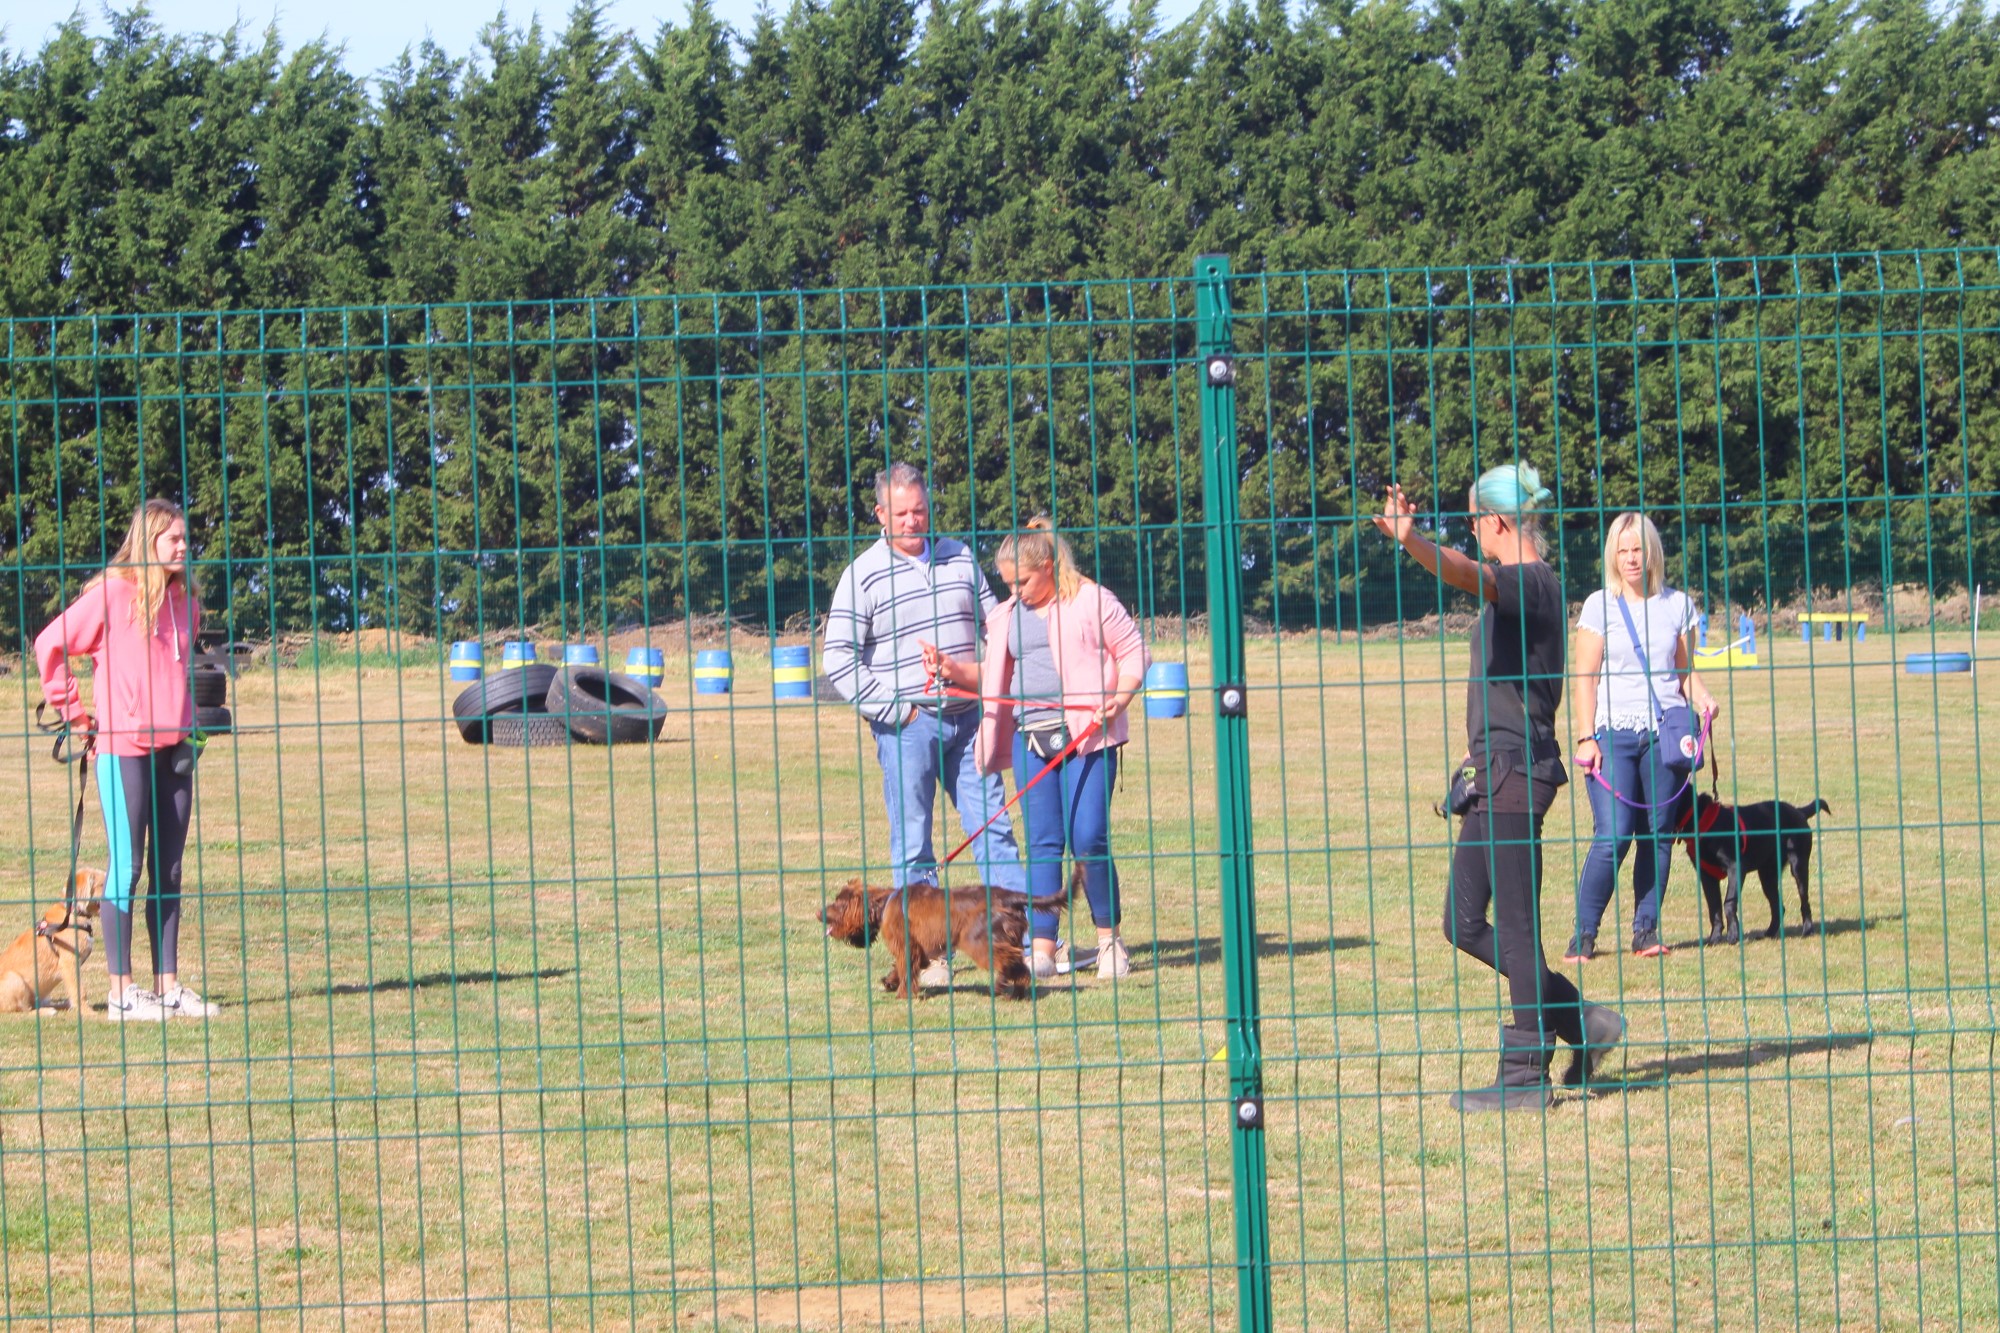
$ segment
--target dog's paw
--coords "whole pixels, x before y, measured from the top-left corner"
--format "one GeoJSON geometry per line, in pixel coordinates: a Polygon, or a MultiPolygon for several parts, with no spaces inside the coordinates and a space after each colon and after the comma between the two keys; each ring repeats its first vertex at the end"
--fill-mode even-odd
{"type": "Polygon", "coordinates": [[[893,971],[882,976],[880,983],[883,989],[890,994],[895,994],[900,990],[901,980],[899,973],[893,971]]]}
{"type": "Polygon", "coordinates": [[[1774,922],[1767,930],[1761,933],[1761,938],[1771,940],[1780,938],[1782,934],[1782,928],[1780,923],[1774,922]]]}
{"type": "Polygon", "coordinates": [[[1739,922],[1732,920],[1725,926],[1723,934],[1723,942],[1731,944],[1741,943],[1743,936],[1739,922]]]}

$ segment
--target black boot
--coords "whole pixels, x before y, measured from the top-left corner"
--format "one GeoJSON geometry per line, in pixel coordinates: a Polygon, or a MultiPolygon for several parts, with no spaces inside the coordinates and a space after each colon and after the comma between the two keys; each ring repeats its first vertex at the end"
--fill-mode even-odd
{"type": "Polygon", "coordinates": [[[1451,1106],[1463,1112],[1503,1110],[1545,1110],[1551,1092],[1548,1073],[1552,1051],[1542,1034],[1536,1031],[1504,1027],[1499,1031],[1501,1045],[1498,1080],[1489,1087],[1456,1093],[1451,1096],[1451,1106]]]}
{"type": "Polygon", "coordinates": [[[1563,1080],[1564,1086],[1576,1088],[1588,1087],[1594,1073],[1609,1052],[1623,1037],[1625,1025],[1621,1015],[1605,1006],[1584,1001],[1581,1014],[1585,1043],[1574,1050],[1563,1080]]]}

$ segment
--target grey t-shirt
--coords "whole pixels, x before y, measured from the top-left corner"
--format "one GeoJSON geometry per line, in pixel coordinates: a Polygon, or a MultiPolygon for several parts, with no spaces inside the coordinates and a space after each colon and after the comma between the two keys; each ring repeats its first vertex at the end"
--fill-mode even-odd
{"type": "Polygon", "coordinates": [[[1037,725],[1062,720],[1065,710],[1053,705],[1062,698],[1061,680],[1057,673],[1050,644],[1048,619],[1017,601],[1009,626],[1009,652],[1015,664],[1014,693],[1016,698],[1027,702],[1021,705],[1019,718],[1022,725],[1037,725]]]}
{"type": "Polygon", "coordinates": [[[1667,588],[1641,603],[1626,602],[1650,664],[1652,700],[1648,700],[1648,678],[1631,633],[1610,592],[1601,589],[1589,595],[1576,624],[1603,637],[1605,646],[1594,724],[1597,729],[1648,731],[1655,729],[1658,711],[1686,704],[1674,662],[1680,639],[1698,623],[1698,611],[1691,597],[1683,591],[1667,588]]]}

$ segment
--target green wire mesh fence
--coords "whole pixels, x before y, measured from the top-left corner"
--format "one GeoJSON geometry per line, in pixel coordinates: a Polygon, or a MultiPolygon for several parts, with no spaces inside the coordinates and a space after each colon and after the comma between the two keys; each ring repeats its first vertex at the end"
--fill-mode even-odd
{"type": "MultiPolygon", "coordinates": [[[[222,1010],[205,1022],[105,1023],[103,965],[83,972],[88,1003],[41,1017],[0,1017],[0,1284],[10,1322],[721,1327],[1991,1327],[2000,1316],[1992,932],[1984,895],[1986,826],[1975,592],[1992,579],[2000,472],[2000,258],[1992,250],[19,321],[6,325],[0,628],[10,648],[19,818],[0,837],[2,944],[62,900],[75,772],[47,761],[31,640],[112,554],[134,506],[150,494],[185,508],[226,709],[197,765],[180,972],[222,1010]],[[1807,934],[1788,877],[1768,940],[1761,893],[1746,891],[1743,943],[1704,947],[1694,870],[1679,853],[1662,902],[1672,953],[1631,957],[1629,887],[1612,904],[1583,992],[1623,1010],[1628,1038],[1592,1095],[1564,1093],[1544,1116],[1461,1118],[1446,1093],[1487,1081],[1505,989],[1439,929],[1452,829],[1432,812],[1461,746],[1467,629],[1476,608],[1394,551],[1367,520],[1402,485],[1443,541],[1464,546],[1465,489],[1478,470],[1522,457],[1540,468],[1559,506],[1551,556],[1573,607],[1600,584],[1608,522],[1649,513],[1713,652],[1696,662],[1720,705],[1718,793],[1729,803],[1823,800],[1807,934]],[[962,957],[949,986],[912,1003],[878,988],[880,944],[865,952],[828,938],[818,917],[842,884],[895,878],[872,730],[820,675],[826,619],[842,571],[875,544],[874,475],[893,461],[922,469],[935,529],[970,546],[991,579],[994,545],[1038,512],[1138,619],[1155,663],[1185,666],[1186,716],[1133,710],[1109,811],[1130,976],[1056,976],[1027,1002],[962,957]],[[646,744],[469,744],[460,698],[472,687],[541,698],[503,645],[658,665],[665,724],[646,744]],[[1973,669],[1913,674],[1911,653],[1973,669]]],[[[1560,791],[1545,833],[1544,944],[1569,935],[1590,804],[1578,783],[1560,791]]],[[[505,739],[566,739],[581,715],[505,739]]],[[[941,799],[937,851],[960,823],[941,799]]]]}

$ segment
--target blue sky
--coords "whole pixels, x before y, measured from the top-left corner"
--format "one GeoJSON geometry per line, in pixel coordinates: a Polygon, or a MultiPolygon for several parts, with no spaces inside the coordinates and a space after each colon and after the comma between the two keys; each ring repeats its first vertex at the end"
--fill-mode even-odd
{"type": "MultiPolygon", "coordinates": [[[[347,45],[346,68],[362,74],[377,71],[428,36],[452,56],[469,54],[478,31],[500,11],[500,0],[342,0],[338,5],[304,4],[286,0],[151,0],[149,8],[163,27],[176,32],[215,32],[228,29],[239,17],[254,36],[275,20],[287,50],[322,33],[347,45]]],[[[60,23],[77,8],[84,12],[90,31],[104,32],[103,5],[0,0],[0,40],[11,53],[37,52],[60,23]]],[[[649,38],[663,19],[683,20],[684,0],[608,0],[607,22],[649,38]]],[[[507,6],[510,22],[521,28],[539,11],[545,30],[562,28],[569,4],[515,0],[507,6]]],[[[715,7],[725,23],[747,30],[759,0],[715,0],[715,7]]],[[[1197,0],[1163,0],[1159,14],[1163,23],[1175,21],[1196,9],[1197,0]]],[[[790,0],[772,6],[782,11],[790,0]]]]}

